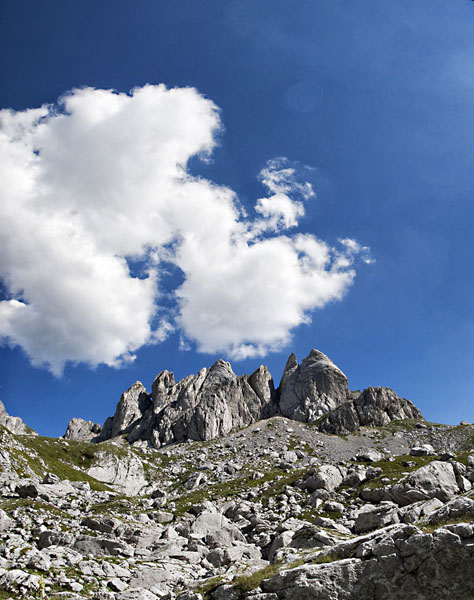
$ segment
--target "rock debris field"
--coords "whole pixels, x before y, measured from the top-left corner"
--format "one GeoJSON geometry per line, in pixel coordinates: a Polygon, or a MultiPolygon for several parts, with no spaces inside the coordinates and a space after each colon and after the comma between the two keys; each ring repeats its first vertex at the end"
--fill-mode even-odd
{"type": "Polygon", "coordinates": [[[300,365],[292,354],[277,388],[265,366],[250,375],[237,376],[225,360],[177,382],[167,370],[155,377],[150,394],[139,381],[123,394],[113,415],[102,425],[74,418],[61,439],[40,437],[18,418],[9,416],[0,402],[0,599],[27,598],[121,600],[443,600],[472,600],[474,593],[474,425],[462,422],[458,427],[426,422],[417,407],[387,387],[352,392],[342,371],[325,355],[313,349],[300,365]]]}

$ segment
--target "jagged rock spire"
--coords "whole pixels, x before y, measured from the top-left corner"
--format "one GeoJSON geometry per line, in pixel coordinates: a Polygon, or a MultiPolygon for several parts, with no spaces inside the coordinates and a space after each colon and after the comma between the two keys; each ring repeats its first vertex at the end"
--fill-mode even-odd
{"type": "Polygon", "coordinates": [[[227,434],[234,428],[241,428],[278,414],[294,420],[309,422],[319,421],[318,427],[327,432],[344,434],[362,425],[382,425],[394,419],[422,418],[421,414],[411,402],[400,398],[389,388],[370,388],[359,395],[349,391],[346,375],[325,354],[314,348],[299,364],[294,353],[288,357],[279,388],[275,390],[271,375],[266,366],[261,366],[251,375],[236,376],[230,363],[222,359],[217,360],[209,369],[204,368],[195,375],[190,375],[177,382],[172,372],[164,370],[154,379],[151,396],[138,381],[122,395],[114,416],[107,419],[99,436],[99,441],[126,434],[129,442],[146,440],[156,447],[186,440],[208,440],[227,434]]]}

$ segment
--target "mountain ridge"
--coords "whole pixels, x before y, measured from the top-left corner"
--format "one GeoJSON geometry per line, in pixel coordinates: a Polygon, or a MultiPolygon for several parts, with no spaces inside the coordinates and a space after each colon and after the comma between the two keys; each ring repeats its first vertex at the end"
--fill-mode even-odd
{"type": "Polygon", "coordinates": [[[398,419],[419,419],[424,417],[413,403],[396,395],[390,388],[369,388],[360,393],[350,391],[345,374],[321,351],[314,349],[299,364],[293,352],[288,359],[277,389],[267,367],[262,365],[250,375],[236,376],[229,362],[219,359],[208,369],[204,368],[194,375],[190,375],[176,382],[172,372],[164,370],[155,377],[150,395],[141,382],[136,382],[122,394],[114,415],[106,420],[103,426],[80,420],[71,421],[64,435],[65,439],[104,441],[124,434],[131,443],[139,440],[146,441],[156,448],[188,439],[206,441],[227,434],[234,428],[244,427],[263,419],[278,415],[302,422],[319,422],[322,431],[337,434],[344,434],[354,430],[361,425],[383,425],[398,419]]]}

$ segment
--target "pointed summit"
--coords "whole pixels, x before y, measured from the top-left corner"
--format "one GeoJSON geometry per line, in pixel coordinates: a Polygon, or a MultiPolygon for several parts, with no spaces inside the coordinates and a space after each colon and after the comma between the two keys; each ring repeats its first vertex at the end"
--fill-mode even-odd
{"type": "Polygon", "coordinates": [[[279,394],[280,412],[285,416],[292,419],[303,421],[313,421],[335,408],[348,399],[348,390],[347,379],[343,372],[323,353],[316,349],[312,349],[308,355],[299,366],[294,353],[289,357],[280,383],[279,394]]]}

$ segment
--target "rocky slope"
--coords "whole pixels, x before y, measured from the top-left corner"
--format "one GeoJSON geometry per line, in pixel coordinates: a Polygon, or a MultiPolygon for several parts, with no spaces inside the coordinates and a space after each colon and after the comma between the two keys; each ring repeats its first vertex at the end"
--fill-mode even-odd
{"type": "Polygon", "coordinates": [[[414,405],[387,388],[370,388],[361,393],[350,392],[344,374],[323,354],[313,350],[300,366],[291,356],[277,391],[267,370],[263,367],[250,376],[237,377],[225,361],[176,383],[171,373],[165,371],[156,378],[150,395],[140,383],[123,394],[114,416],[101,427],[91,422],[73,419],[64,438],[54,439],[11,431],[7,417],[0,429],[0,598],[35,598],[44,582],[46,598],[122,600],[221,600],[431,599],[470,600],[474,595],[474,425],[463,424],[456,427],[425,422],[414,405]]]}

